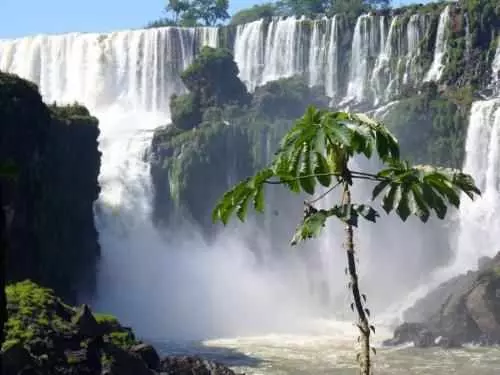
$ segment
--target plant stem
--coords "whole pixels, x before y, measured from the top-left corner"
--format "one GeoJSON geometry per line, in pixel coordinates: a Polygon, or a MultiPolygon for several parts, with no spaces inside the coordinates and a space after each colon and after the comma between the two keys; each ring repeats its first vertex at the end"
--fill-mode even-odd
{"type": "MultiPolygon", "coordinates": [[[[354,300],[354,305],[358,315],[358,326],[361,337],[361,354],[359,358],[360,368],[361,375],[371,375],[370,344],[370,328],[366,311],[363,306],[363,303],[359,288],[359,284],[355,261],[354,240],[353,226],[347,223],[345,229],[346,237],[345,248],[347,256],[348,266],[348,271],[350,276],[352,292],[354,300]]],[[[344,190],[343,203],[349,205],[351,204],[351,193],[348,185],[344,183],[344,190]]]]}

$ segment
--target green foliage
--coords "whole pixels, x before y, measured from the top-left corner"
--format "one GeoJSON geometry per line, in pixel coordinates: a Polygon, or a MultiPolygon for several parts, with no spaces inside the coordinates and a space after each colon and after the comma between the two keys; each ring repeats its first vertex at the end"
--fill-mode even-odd
{"type": "Polygon", "coordinates": [[[324,14],[332,15],[341,13],[346,15],[350,18],[354,18],[364,13],[382,8],[388,8],[390,1],[388,0],[305,0],[283,0],[278,2],[281,12],[289,15],[300,16],[304,15],[310,17],[315,15],[324,14]]]}
{"type": "Polygon", "coordinates": [[[252,106],[253,110],[260,115],[272,119],[293,119],[302,115],[309,104],[322,108],[328,107],[328,98],[321,94],[315,89],[311,89],[303,79],[299,77],[291,77],[269,82],[263,86],[257,87],[253,95],[252,106]]]}
{"type": "Polygon", "coordinates": [[[98,313],[94,313],[94,317],[98,323],[102,324],[111,325],[115,325],[119,324],[118,321],[118,320],[115,316],[107,314],[98,313]]]}
{"type": "Polygon", "coordinates": [[[429,84],[417,95],[398,101],[393,105],[384,117],[384,121],[398,138],[406,157],[414,162],[444,165],[457,168],[461,166],[464,158],[465,138],[467,131],[469,113],[473,98],[473,88],[469,86],[457,89],[449,89],[441,96],[437,91],[437,87],[433,84],[429,84]]]}
{"type": "Polygon", "coordinates": [[[108,341],[120,347],[125,349],[130,347],[137,343],[133,335],[126,331],[122,332],[113,332],[107,336],[107,341],[108,341]]]}
{"type": "Polygon", "coordinates": [[[169,0],[165,9],[166,16],[156,21],[150,23],[147,27],[178,26],[184,26],[188,27],[201,26],[214,26],[223,21],[229,18],[228,10],[229,4],[229,0],[169,0]]]}
{"type": "MultiPolygon", "coordinates": [[[[388,213],[394,210],[403,221],[413,214],[425,222],[433,209],[440,219],[446,214],[446,204],[459,205],[459,192],[464,191],[471,197],[475,194],[480,194],[471,177],[456,170],[417,165],[413,166],[399,159],[399,146],[394,136],[382,125],[361,114],[323,111],[310,107],[306,113],[283,138],[279,149],[270,165],[226,192],[213,211],[213,221],[221,220],[225,225],[234,212],[242,222],[247,214],[247,206],[252,201],[255,211],[264,212],[264,185],[269,184],[286,185],[291,192],[314,194],[317,183],[330,187],[331,181],[322,179],[327,176],[334,177],[338,182],[332,189],[339,184],[352,184],[354,179],[362,179],[378,182],[373,191],[373,200],[385,191],[383,198],[383,208],[388,213]],[[374,154],[387,166],[379,172],[375,174],[349,170],[347,166],[349,158],[361,154],[369,158],[374,154]]],[[[318,233],[327,217],[334,216],[342,220],[352,220],[352,212],[367,212],[362,217],[374,221],[377,215],[369,208],[356,209],[342,206],[317,212],[312,220],[307,214],[298,230],[297,240],[318,233]]]]}
{"type": "MultiPolygon", "coordinates": [[[[243,129],[220,122],[204,123],[201,127],[187,132],[164,134],[157,133],[154,143],[155,150],[164,150],[168,152],[158,161],[162,164],[155,164],[152,172],[155,186],[161,186],[171,198],[178,209],[182,205],[193,218],[201,224],[208,227],[211,208],[218,196],[229,187],[229,183],[225,177],[227,173],[227,168],[221,166],[228,166],[238,179],[252,172],[252,164],[251,149],[248,136],[243,129]],[[200,187],[203,187],[203,194],[200,194],[200,187]]],[[[156,211],[157,217],[165,217],[173,212],[166,206],[167,212],[156,211]]],[[[155,205],[157,210],[161,209],[159,205],[155,205]]]]}
{"type": "Polygon", "coordinates": [[[234,14],[231,18],[230,25],[238,25],[248,23],[264,18],[268,18],[279,15],[279,9],[277,5],[273,3],[267,3],[263,4],[255,5],[250,8],[239,11],[234,14]]]}
{"type": "Polygon", "coordinates": [[[204,108],[201,122],[194,131],[184,131],[175,126],[169,126],[155,130],[152,149],[153,155],[152,176],[155,189],[154,217],[156,222],[167,223],[179,210],[209,231],[213,226],[210,219],[210,212],[218,197],[230,187],[226,178],[228,171],[237,180],[253,174],[255,170],[268,162],[280,138],[290,127],[298,112],[303,113],[309,103],[316,103],[323,107],[327,106],[328,98],[306,85],[304,81],[298,78],[291,78],[269,83],[257,89],[249,107],[230,105],[204,108]]]}
{"type": "MultiPolygon", "coordinates": [[[[19,342],[29,347],[33,343],[41,340],[50,347],[50,341],[59,335],[73,335],[78,330],[74,323],[80,313],[79,309],[66,305],[54,294],[53,290],[39,286],[31,281],[28,280],[7,286],[6,291],[8,306],[8,320],[5,326],[6,340],[2,348],[4,350],[8,347],[19,342]]],[[[103,327],[104,339],[124,348],[130,347],[136,343],[135,337],[131,331],[122,327],[115,317],[105,314],[94,314],[96,321],[103,327]]]]}
{"type": "Polygon", "coordinates": [[[97,119],[91,116],[86,108],[75,103],[70,106],[45,105],[35,85],[16,76],[0,72],[0,158],[3,162],[3,172],[15,177],[3,181],[4,205],[9,205],[15,212],[11,226],[17,229],[10,234],[7,257],[9,265],[5,271],[7,282],[23,280],[29,278],[55,290],[69,300],[75,297],[77,287],[90,286],[99,251],[92,207],[99,193],[98,178],[100,159],[97,142],[99,132],[97,119]]]}
{"type": "Polygon", "coordinates": [[[170,109],[172,121],[178,129],[188,130],[197,126],[202,121],[202,115],[199,102],[199,99],[197,95],[192,93],[178,96],[174,94],[171,98],[170,103],[170,109]]]}
{"type": "Polygon", "coordinates": [[[244,105],[248,103],[250,98],[245,86],[238,77],[239,69],[234,61],[232,53],[228,49],[218,48],[204,47],[189,67],[182,73],[181,77],[188,90],[199,98],[199,105],[203,108],[235,104],[238,105],[244,105]]]}
{"type": "Polygon", "coordinates": [[[332,208],[327,210],[322,209],[318,210],[306,217],[303,222],[298,228],[291,242],[292,246],[298,243],[311,238],[317,237],[325,225],[328,218],[335,216],[345,223],[357,227],[359,215],[360,216],[371,222],[375,222],[379,215],[371,206],[354,204],[344,204],[340,205],[336,205],[332,208]]]}
{"type": "Polygon", "coordinates": [[[152,28],[169,27],[178,26],[178,23],[172,19],[167,17],[163,17],[158,19],[154,21],[149,22],[145,27],[146,28],[152,28]]]}
{"type": "Polygon", "coordinates": [[[57,330],[65,332],[69,332],[70,328],[70,323],[62,319],[57,312],[62,310],[71,313],[71,309],[57,300],[52,290],[40,287],[31,281],[25,281],[19,283],[7,286],[6,291],[8,306],[8,320],[5,326],[6,336],[6,342],[18,342],[25,343],[37,337],[42,336],[49,330],[57,330]]]}

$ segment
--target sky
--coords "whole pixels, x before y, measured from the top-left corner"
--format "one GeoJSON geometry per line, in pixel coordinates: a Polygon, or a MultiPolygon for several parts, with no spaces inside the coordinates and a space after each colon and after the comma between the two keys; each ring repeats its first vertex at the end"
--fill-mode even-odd
{"type": "MultiPolygon", "coordinates": [[[[79,1],[57,0],[0,0],[0,39],[8,39],[37,34],[57,34],[69,32],[107,32],[141,27],[148,23],[162,16],[162,10],[167,0],[89,0],[79,1]]],[[[269,0],[230,0],[230,14],[242,9],[250,7],[255,4],[266,2],[269,0]]],[[[412,2],[409,0],[396,0],[392,2],[397,5],[412,2]]]]}

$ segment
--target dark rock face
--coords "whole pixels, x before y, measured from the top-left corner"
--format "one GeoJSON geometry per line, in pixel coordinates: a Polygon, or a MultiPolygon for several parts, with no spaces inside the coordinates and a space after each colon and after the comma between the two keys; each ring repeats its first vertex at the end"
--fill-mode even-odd
{"type": "Polygon", "coordinates": [[[162,362],[160,368],[161,374],[176,375],[236,375],[233,371],[219,364],[196,357],[166,357],[162,362]]]}
{"type": "Polygon", "coordinates": [[[160,359],[155,349],[151,345],[145,344],[139,344],[132,347],[130,351],[135,354],[139,356],[146,364],[150,369],[157,369],[160,365],[160,359]]]}
{"type": "Polygon", "coordinates": [[[0,353],[4,361],[1,374],[6,375],[34,374],[41,375],[94,375],[98,374],[123,375],[185,374],[194,375],[235,375],[232,371],[222,365],[197,358],[185,357],[169,357],[161,360],[155,349],[151,346],[137,341],[132,331],[128,328],[124,327],[112,316],[93,313],[90,307],[86,305],[77,308],[64,304],[50,289],[42,288],[32,282],[27,281],[7,286],[9,317],[6,327],[6,341],[0,353]]]}
{"type": "Polygon", "coordinates": [[[385,341],[385,345],[397,345],[407,342],[413,342],[416,346],[423,347],[438,345],[445,348],[458,347],[465,343],[476,343],[484,345],[500,344],[500,252],[494,259],[482,258],[478,264],[479,270],[456,277],[444,283],[418,302],[404,314],[408,323],[404,323],[395,330],[393,339],[385,341]]]}
{"type": "Polygon", "coordinates": [[[94,268],[100,252],[93,217],[93,204],[99,193],[97,178],[100,166],[100,153],[97,148],[98,122],[85,108],[77,105],[65,107],[45,106],[36,86],[13,75],[0,73],[0,161],[13,163],[16,179],[2,181],[2,206],[7,206],[13,215],[8,231],[9,249],[6,259],[7,281],[16,281],[30,278],[55,289],[61,295],[74,301],[76,292],[83,282],[92,287],[94,268]]]}

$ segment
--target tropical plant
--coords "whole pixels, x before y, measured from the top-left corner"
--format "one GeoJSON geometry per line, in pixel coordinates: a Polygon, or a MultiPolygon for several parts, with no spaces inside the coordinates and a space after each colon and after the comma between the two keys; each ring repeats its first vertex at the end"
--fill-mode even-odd
{"type": "Polygon", "coordinates": [[[227,224],[234,212],[241,221],[245,220],[250,201],[257,212],[264,212],[264,187],[269,184],[283,185],[293,192],[314,195],[318,184],[329,189],[313,201],[305,201],[305,213],[291,241],[292,245],[319,235],[327,220],[333,216],[344,223],[346,235],[344,245],[347,256],[347,271],[350,277],[349,285],[354,300],[350,307],[357,312],[361,346],[358,359],[362,375],[371,375],[370,334],[376,331],[369,321],[370,312],[366,305],[366,298],[360,291],[355,259],[354,230],[360,217],[372,222],[377,220],[379,213],[371,205],[354,203],[351,194],[351,188],[355,180],[365,180],[375,183],[372,193],[372,201],[383,195],[382,206],[387,213],[394,211],[404,222],[412,214],[425,223],[433,212],[441,219],[445,218],[448,204],[459,207],[461,191],[473,199],[475,194],[480,194],[471,176],[454,169],[436,167],[428,165],[413,165],[401,159],[398,141],[385,126],[363,115],[317,109],[310,107],[283,138],[272,162],[253,176],[237,184],[220,199],[213,212],[213,220],[227,224]],[[382,169],[375,173],[352,170],[348,162],[358,155],[369,157],[377,156],[383,164],[382,169]],[[340,203],[326,209],[317,209],[313,204],[338,188],[343,191],[340,203]]]}

